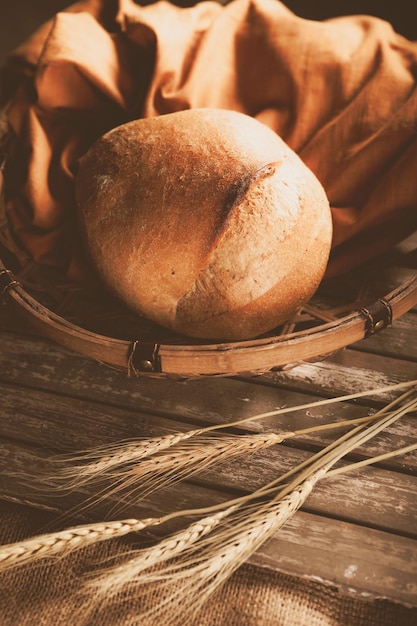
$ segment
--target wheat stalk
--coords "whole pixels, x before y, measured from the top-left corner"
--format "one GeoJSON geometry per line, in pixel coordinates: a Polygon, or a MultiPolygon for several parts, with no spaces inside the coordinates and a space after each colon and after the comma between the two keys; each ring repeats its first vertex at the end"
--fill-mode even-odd
{"type": "MultiPolygon", "coordinates": [[[[408,412],[417,409],[417,400],[411,400],[396,411],[381,411],[381,416],[377,423],[357,426],[295,469],[255,492],[234,502],[222,518],[223,523],[209,530],[209,536],[200,537],[200,541],[185,543],[180,551],[174,535],[171,541],[149,559],[151,553],[143,550],[133,555],[123,569],[119,566],[109,568],[87,583],[84,590],[91,598],[91,591],[99,604],[110,601],[113,596],[122,592],[128,597],[130,592],[144,599],[141,620],[146,619],[149,624],[168,618],[170,625],[184,623],[186,611],[189,617],[193,616],[212,593],[225,580],[272,534],[276,532],[303,503],[318,480],[322,479],[337,462],[350,451],[371,438],[408,412]],[[157,605],[146,603],[147,583],[158,582],[158,588],[165,593],[157,605]],[[283,487],[279,486],[294,473],[298,475],[283,487]],[[262,501],[270,495],[271,500],[262,501]],[[262,499],[260,504],[252,501],[262,499]],[[175,546],[174,552],[170,548],[171,544],[175,546]]],[[[187,536],[187,528],[180,536],[187,536]]]]}
{"type": "Polygon", "coordinates": [[[281,442],[286,438],[286,434],[272,433],[263,434],[241,435],[236,436],[222,435],[210,439],[198,438],[189,445],[182,445],[166,454],[156,455],[128,468],[121,468],[118,472],[109,473],[99,479],[107,479],[111,487],[102,491],[107,496],[117,496],[119,501],[123,501],[123,493],[127,493],[131,497],[138,498],[139,494],[142,498],[152,492],[165,486],[191,477],[197,473],[207,469],[213,465],[243,454],[249,454],[281,442]]]}
{"type": "Polygon", "coordinates": [[[330,429],[342,428],[372,421],[381,415],[381,413],[343,421],[317,425],[299,430],[291,431],[231,435],[220,432],[204,436],[196,436],[197,431],[188,431],[189,437],[172,437],[172,449],[166,452],[156,449],[154,453],[149,452],[145,457],[139,456],[143,446],[141,441],[138,455],[134,443],[115,448],[115,455],[112,460],[106,455],[104,462],[94,462],[92,468],[90,464],[66,468],[57,474],[49,469],[46,481],[49,488],[53,485],[62,490],[73,490],[88,485],[97,489],[92,497],[83,502],[82,508],[96,504],[101,499],[117,498],[118,511],[125,501],[144,497],[167,485],[189,478],[198,473],[207,470],[213,465],[238,456],[254,453],[298,436],[330,429]]]}
{"type": "MultiPolygon", "coordinates": [[[[61,469],[61,473],[69,480],[74,480],[74,485],[80,485],[83,478],[79,475],[87,477],[96,475],[100,476],[104,471],[152,456],[193,437],[204,435],[211,432],[242,425],[246,423],[260,420],[268,417],[272,417],[346,401],[358,399],[371,394],[375,395],[410,388],[417,386],[417,380],[405,382],[337,397],[333,398],[326,398],[311,402],[290,407],[284,407],[222,424],[216,424],[197,429],[160,436],[147,439],[124,442],[120,442],[114,445],[110,444],[87,451],[79,455],[67,455],[53,459],[52,462],[58,466],[63,462],[74,464],[77,460],[83,463],[74,466],[61,469]],[[86,463],[89,459],[94,459],[90,464],[86,463]]],[[[286,438],[293,435],[321,430],[334,427],[338,427],[336,423],[318,426],[293,433],[289,432],[285,434],[286,438]]],[[[346,425],[350,422],[340,422],[341,426],[346,425]]]]}
{"type": "Polygon", "coordinates": [[[121,466],[142,460],[201,433],[201,428],[188,431],[164,435],[147,439],[124,442],[95,448],[78,456],[72,455],[64,456],[52,459],[52,463],[60,464],[71,461],[71,466],[59,468],[60,476],[66,480],[67,488],[72,489],[81,486],[96,476],[100,478],[103,474],[121,466]],[[83,464],[72,465],[75,460],[82,460],[83,464]],[[89,459],[93,459],[90,463],[85,463],[89,459]]]}
{"type": "MultiPolygon", "coordinates": [[[[104,523],[96,523],[78,526],[62,531],[41,535],[27,540],[0,547],[0,572],[16,565],[20,565],[43,558],[58,555],[62,556],[77,549],[96,543],[139,531],[149,526],[160,525],[176,516],[197,514],[201,512],[210,514],[210,519],[213,518],[212,513],[217,507],[209,509],[199,509],[188,511],[180,511],[160,518],[130,519],[104,523]]],[[[247,502],[248,497],[257,497],[258,491],[253,494],[230,501],[227,512],[242,502],[247,502]]],[[[222,511],[213,515],[219,515],[219,519],[225,516],[222,511]]],[[[290,474],[282,476],[282,480],[290,474]]],[[[258,492],[264,492],[265,488],[258,492]]]]}
{"type": "MultiPolygon", "coordinates": [[[[405,400],[413,393],[413,388],[371,417],[374,422],[368,423],[371,418],[361,418],[353,430],[345,434],[309,459],[275,480],[254,492],[213,507],[174,512],[159,518],[149,518],[142,520],[124,520],[113,522],[85,525],[54,533],[50,533],[39,537],[0,548],[0,570],[41,558],[65,554],[73,550],[102,541],[139,531],[148,526],[158,525],[176,517],[196,515],[210,516],[217,515],[219,520],[225,520],[238,507],[247,507],[249,503],[267,497],[277,498],[277,489],[279,488],[279,498],[284,498],[300,485],[300,481],[309,481],[315,472],[322,472],[325,464],[333,464],[348,452],[373,436],[408,412],[414,410],[417,405],[417,400],[410,400],[399,409],[393,410],[396,405],[405,400]],[[296,474],[298,478],[284,487],[280,486],[296,474]]],[[[208,521],[203,534],[211,532],[208,521]]],[[[182,546],[182,550],[186,552],[185,544],[180,542],[174,545],[182,546]]],[[[402,453],[400,450],[391,452],[390,456],[402,453]]],[[[381,456],[367,461],[379,460],[381,456]]],[[[165,560],[173,557],[165,556],[165,560]]],[[[305,430],[310,431],[313,427],[305,430]]]]}
{"type": "Polygon", "coordinates": [[[124,593],[127,600],[133,594],[143,608],[137,618],[142,623],[151,624],[161,622],[173,625],[184,623],[195,615],[211,594],[274,533],[299,509],[325,470],[323,469],[310,477],[284,497],[279,497],[268,503],[243,507],[235,516],[236,506],[227,509],[223,518],[228,520],[226,528],[218,524],[210,529],[208,537],[199,537],[198,541],[185,541],[181,551],[177,550],[177,537],[187,537],[189,528],[171,539],[150,562],[146,550],[139,551],[123,565],[105,570],[85,585],[83,592],[90,598],[94,598],[96,603],[90,607],[97,611],[101,603],[107,604],[124,593]],[[157,581],[160,599],[157,603],[147,601],[148,585],[157,581]],[[171,542],[176,547],[172,551],[171,542]]]}
{"type": "MultiPolygon", "coordinates": [[[[93,506],[101,500],[113,498],[116,502],[112,510],[120,515],[125,505],[133,499],[143,498],[153,492],[175,482],[191,477],[197,473],[208,469],[214,465],[241,455],[255,452],[297,436],[329,429],[341,428],[371,421],[383,414],[380,410],[375,415],[318,425],[294,431],[273,432],[250,434],[227,434],[222,431],[231,424],[214,425],[203,428],[143,440],[123,442],[112,446],[104,446],[89,451],[81,455],[52,460],[51,466],[47,467],[45,476],[37,485],[38,490],[45,484],[47,489],[56,488],[59,492],[80,489],[87,486],[95,491],[71,512],[74,514],[93,506]],[[91,463],[79,463],[65,467],[62,462],[79,461],[93,459],[91,463]]],[[[252,420],[272,415],[277,415],[308,407],[319,406],[337,401],[335,399],[324,399],[295,407],[287,407],[251,417],[252,420]]],[[[408,387],[412,383],[402,383],[398,385],[380,388],[380,391],[394,390],[408,387]]],[[[395,400],[382,410],[385,411],[396,404],[395,400]]],[[[353,398],[365,394],[361,393],[343,397],[353,398]]],[[[232,423],[237,425],[250,418],[232,423]]],[[[406,393],[413,393],[413,388],[406,393]]]]}
{"type": "Polygon", "coordinates": [[[135,551],[135,558],[129,558],[128,564],[124,563],[111,569],[111,575],[104,574],[102,579],[95,581],[92,586],[99,585],[101,595],[110,598],[115,595],[136,577],[142,572],[173,558],[178,554],[187,552],[195,544],[201,541],[204,536],[212,532],[215,527],[226,517],[236,510],[237,504],[209,515],[190,524],[187,528],[159,541],[156,545],[149,548],[135,551]]]}
{"type": "Polygon", "coordinates": [[[397,391],[401,391],[404,389],[412,389],[417,387],[417,380],[412,380],[392,385],[385,385],[374,389],[361,391],[336,397],[326,398],[311,402],[288,407],[284,407],[261,413],[236,420],[231,422],[209,426],[203,429],[202,432],[207,432],[211,430],[219,430],[225,428],[237,427],[249,422],[262,420],[263,419],[291,413],[293,412],[326,406],[332,404],[346,402],[359,399],[371,395],[380,395],[397,391]]]}
{"type": "Polygon", "coordinates": [[[338,474],[345,473],[364,467],[371,464],[376,464],[400,455],[403,456],[413,451],[417,450],[417,443],[402,447],[398,450],[392,450],[389,452],[380,455],[376,455],[372,458],[366,459],[352,463],[343,467],[334,469],[328,472],[327,476],[333,476],[338,474]]]}
{"type": "Polygon", "coordinates": [[[141,520],[133,519],[95,523],[77,526],[66,530],[42,535],[16,543],[0,546],[0,572],[16,565],[21,565],[44,558],[49,558],[57,555],[62,556],[80,548],[83,548],[98,542],[124,536],[131,533],[140,531],[149,526],[157,525],[161,522],[161,518],[149,518],[141,520]]]}

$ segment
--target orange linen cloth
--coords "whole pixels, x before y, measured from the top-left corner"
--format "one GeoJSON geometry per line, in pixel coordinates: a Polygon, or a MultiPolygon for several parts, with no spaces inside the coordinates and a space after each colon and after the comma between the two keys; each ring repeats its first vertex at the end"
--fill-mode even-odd
{"type": "Polygon", "coordinates": [[[390,24],[369,16],[349,16],[320,22],[301,19],[276,0],[234,0],[225,6],[209,1],[181,9],[163,0],[142,8],[131,0],[87,0],[78,2],[59,14],[10,55],[2,77],[3,101],[13,94],[7,116],[19,140],[8,169],[8,215],[14,236],[35,261],[59,266],[72,278],[83,279],[89,272],[79,243],[73,187],[78,159],[95,139],[110,128],[135,118],[164,114],[188,108],[211,107],[238,110],[257,118],[272,128],[295,150],[322,182],[331,203],[334,225],[334,240],[328,275],[339,273],[392,245],[417,227],[417,45],[394,32],[390,24]]]}

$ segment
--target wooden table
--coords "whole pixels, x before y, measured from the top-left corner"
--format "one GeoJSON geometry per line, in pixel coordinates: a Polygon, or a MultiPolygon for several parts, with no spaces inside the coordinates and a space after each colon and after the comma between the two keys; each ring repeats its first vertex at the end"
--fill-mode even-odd
{"type": "MultiPolygon", "coordinates": [[[[286,406],[304,403],[319,397],[335,396],[417,378],[417,310],[412,310],[384,331],[317,363],[303,363],[285,371],[225,378],[206,377],[179,381],[161,378],[133,378],[108,366],[80,356],[36,335],[4,302],[0,309],[0,497],[44,509],[61,511],[77,504],[78,494],[56,500],[23,484],[22,477],[36,486],[36,470],[30,456],[61,450],[81,450],[96,444],[187,429],[202,425],[227,422],[286,406]]],[[[327,583],[344,592],[374,598],[386,598],[410,606],[417,606],[417,452],[324,480],[318,484],[300,511],[252,557],[251,562],[257,566],[327,583]]],[[[256,488],[293,466],[335,437],[325,433],[305,436],[244,458],[227,462],[183,483],[171,486],[162,495],[144,500],[123,513],[137,517],[164,513],[175,508],[209,505],[256,488]]],[[[245,429],[249,432],[287,427],[296,428],[363,415],[387,402],[389,394],[374,396],[371,391],[369,396],[359,400],[247,423],[245,429]]],[[[355,460],[415,442],[415,416],[408,416],[349,457],[355,460]]],[[[93,515],[106,514],[105,507],[93,515]]]]}

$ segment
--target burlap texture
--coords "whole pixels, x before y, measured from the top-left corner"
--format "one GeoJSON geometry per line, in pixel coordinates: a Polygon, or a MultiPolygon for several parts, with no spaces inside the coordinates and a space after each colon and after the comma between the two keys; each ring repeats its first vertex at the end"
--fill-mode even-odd
{"type": "MultiPolygon", "coordinates": [[[[350,597],[340,594],[337,590],[315,582],[301,580],[290,576],[245,565],[213,596],[192,626],[414,626],[417,622],[417,609],[411,609],[383,600],[373,601],[350,597]]],[[[109,556],[121,554],[130,542],[126,540],[119,540],[82,550],[68,557],[53,562],[43,563],[10,571],[0,577],[0,626],[78,626],[79,618],[75,616],[75,595],[80,586],[83,575],[90,571],[93,563],[109,556]]],[[[19,540],[54,527],[54,515],[14,504],[1,502],[0,507],[0,539],[3,544],[19,540]]],[[[135,601],[127,605],[117,605],[111,610],[105,609],[96,614],[87,622],[89,626],[126,626],[134,624],[148,625],[141,619],[135,619],[135,601]]],[[[154,598],[158,599],[158,588],[154,587],[154,598]]]]}

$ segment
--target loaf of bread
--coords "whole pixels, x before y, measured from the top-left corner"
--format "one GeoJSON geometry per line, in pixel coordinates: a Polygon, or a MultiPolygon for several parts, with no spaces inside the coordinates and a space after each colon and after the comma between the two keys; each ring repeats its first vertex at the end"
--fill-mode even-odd
{"type": "Polygon", "coordinates": [[[252,338],[272,329],[292,316],[315,292],[323,276],[330,252],[332,225],[328,199],[319,181],[294,152],[270,129],[253,118],[237,112],[212,109],[193,109],[130,122],[112,130],[98,140],[80,161],[76,182],[76,196],[82,232],[93,264],[106,286],[133,310],[164,326],[186,335],[217,340],[236,340],[252,338]]]}

